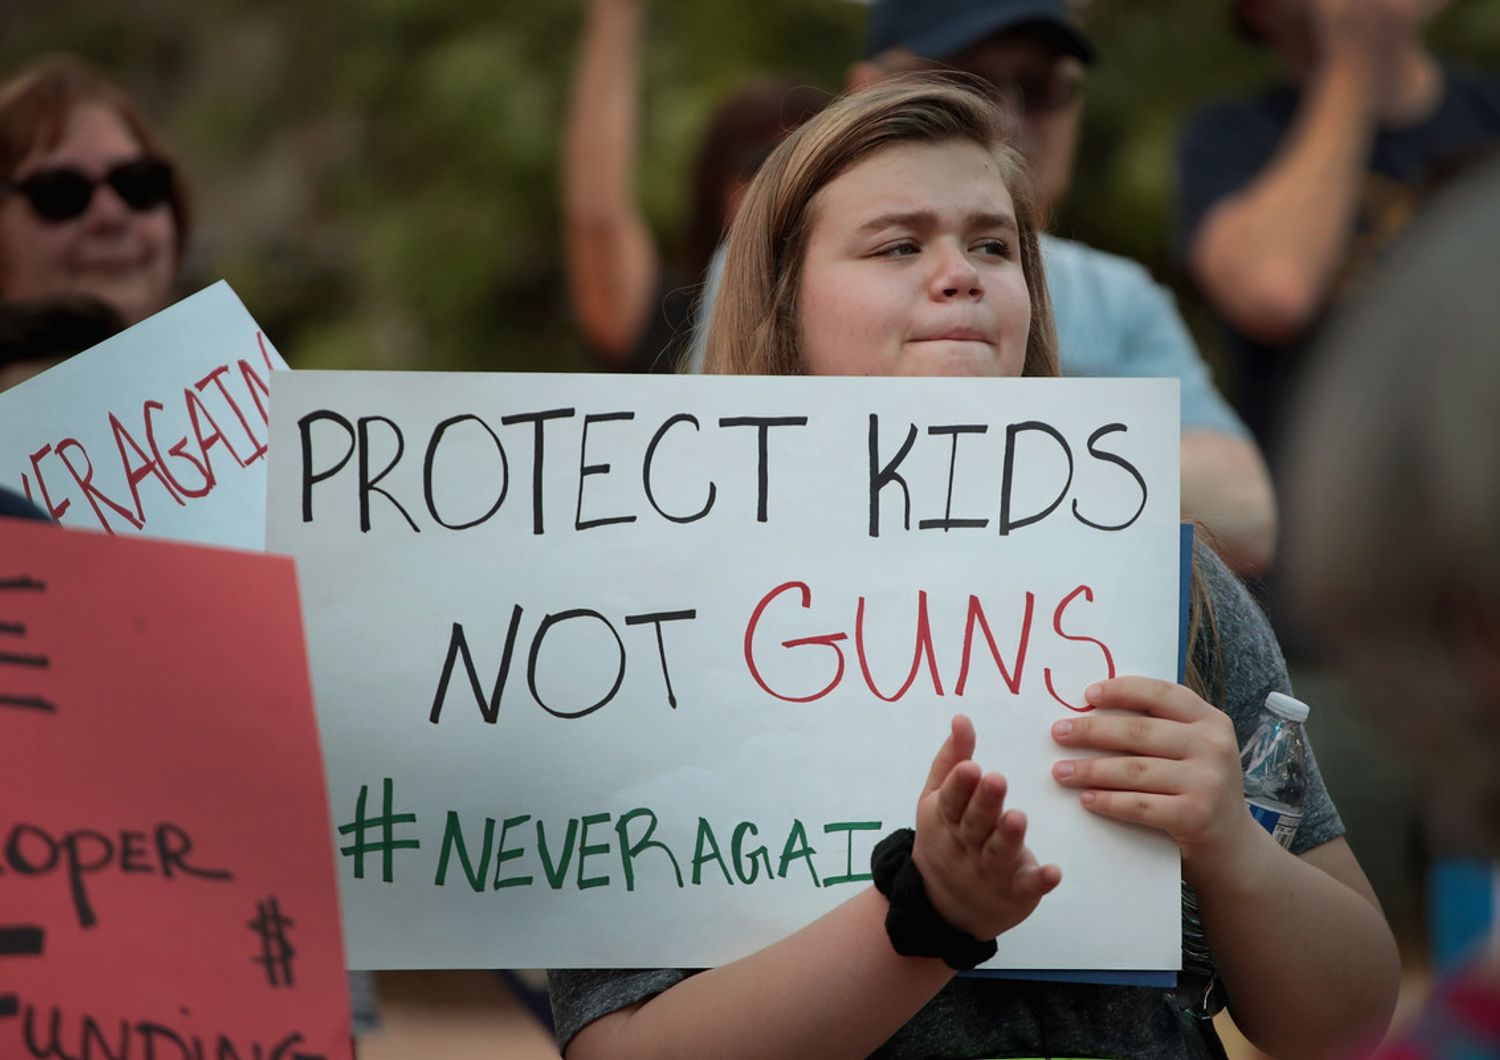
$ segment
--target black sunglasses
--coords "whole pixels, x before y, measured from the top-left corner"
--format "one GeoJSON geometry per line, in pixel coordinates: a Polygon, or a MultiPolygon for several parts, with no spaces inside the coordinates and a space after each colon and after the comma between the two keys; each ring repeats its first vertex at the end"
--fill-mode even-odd
{"type": "Polygon", "coordinates": [[[27,198],[38,217],[50,222],[60,223],[77,218],[86,211],[98,186],[107,183],[129,208],[138,212],[149,211],[170,200],[173,192],[172,168],[166,163],[156,159],[144,158],[116,165],[100,178],[95,179],[72,167],[58,167],[37,172],[21,181],[0,183],[0,192],[17,191],[27,198]]]}

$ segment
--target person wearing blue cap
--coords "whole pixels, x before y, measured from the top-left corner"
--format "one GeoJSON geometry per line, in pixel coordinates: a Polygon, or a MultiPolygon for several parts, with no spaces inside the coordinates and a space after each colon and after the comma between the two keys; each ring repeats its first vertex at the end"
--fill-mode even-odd
{"type": "MultiPolygon", "coordinates": [[[[1045,233],[1042,248],[1057,325],[1063,373],[1076,376],[1176,376],[1181,382],[1183,515],[1207,528],[1229,564],[1244,576],[1259,574],[1272,563],[1276,530],[1276,508],[1267,467],[1251,434],[1218,391],[1170,295],[1139,263],[1045,233]]],[[[857,88],[899,71],[939,68],[961,71],[986,80],[1018,116],[1017,130],[1045,216],[1065,198],[1071,182],[1081,122],[1085,68],[1098,60],[1097,50],[1072,17],[1064,0],[875,0],[869,17],[865,61],[850,69],[850,87],[857,88]]]]}
{"type": "Polygon", "coordinates": [[[1061,202],[1070,185],[1082,110],[1085,67],[1098,61],[1095,46],[1071,18],[1064,0],[875,0],[867,26],[866,59],[849,70],[850,88],[864,87],[892,73],[923,69],[951,69],[975,75],[988,83],[1019,117],[1018,129],[1044,213],[1061,202]]]}
{"type": "MultiPolygon", "coordinates": [[[[1251,435],[1218,391],[1170,295],[1138,263],[1045,233],[1041,243],[1058,330],[1064,375],[1118,377],[1176,377],[1181,381],[1182,512],[1210,532],[1227,562],[1242,575],[1257,575],[1271,563],[1276,531],[1275,503],[1266,466],[1251,435]]],[[[1097,60],[1095,47],[1070,16],[1064,0],[876,0],[870,12],[865,59],[849,68],[848,87],[855,91],[902,72],[947,68],[980,77],[1020,116],[1016,128],[1044,216],[1064,198],[1071,182],[1081,118],[1085,67],[1097,60]]],[[[688,367],[701,369],[708,308],[700,312],[688,367]]],[[[723,264],[718,254],[705,281],[704,307],[714,303],[723,264]]]]}

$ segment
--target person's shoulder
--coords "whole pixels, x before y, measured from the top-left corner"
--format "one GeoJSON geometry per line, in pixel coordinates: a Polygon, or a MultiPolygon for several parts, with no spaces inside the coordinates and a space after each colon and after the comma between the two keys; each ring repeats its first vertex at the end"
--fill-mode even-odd
{"type": "Polygon", "coordinates": [[[1176,226],[1175,251],[1183,263],[1191,261],[1193,244],[1203,219],[1216,203],[1245,187],[1271,161],[1295,118],[1299,95],[1293,87],[1280,83],[1248,96],[1208,103],[1191,115],[1180,129],[1176,144],[1176,226]]]}
{"type": "Polygon", "coordinates": [[[1444,60],[1441,67],[1447,86],[1463,91],[1492,95],[1500,91],[1500,76],[1491,71],[1465,63],[1444,60]]]}
{"type": "Polygon", "coordinates": [[[1198,527],[1193,536],[1193,568],[1216,609],[1221,603],[1236,607],[1247,606],[1259,614],[1264,614],[1251,597],[1243,581],[1229,567],[1209,541],[1205,540],[1203,528],[1198,527]]]}
{"type": "Polygon", "coordinates": [[[1289,84],[1277,83],[1248,94],[1211,100],[1192,112],[1184,124],[1184,138],[1250,129],[1281,128],[1290,120],[1295,111],[1299,96],[1297,89],[1289,84]]]}
{"type": "Polygon", "coordinates": [[[50,521],[47,514],[23,496],[5,487],[0,487],[0,518],[20,518],[41,521],[50,521]]]}
{"type": "Polygon", "coordinates": [[[1085,279],[1097,284],[1130,286],[1156,283],[1149,272],[1141,263],[1124,256],[1096,248],[1081,242],[1044,233],[1041,238],[1042,252],[1049,279],[1055,274],[1068,273],[1070,279],[1085,279]]]}
{"type": "Polygon", "coordinates": [[[1194,536],[1193,567],[1213,611],[1213,620],[1224,647],[1240,651],[1251,648],[1279,666],[1283,664],[1280,649],[1262,604],[1253,596],[1242,579],[1231,570],[1217,552],[1203,537],[1204,531],[1200,527],[1194,536]]]}
{"type": "Polygon", "coordinates": [[[1210,609],[1193,647],[1195,662],[1213,684],[1217,702],[1234,721],[1239,739],[1243,742],[1252,730],[1260,707],[1269,691],[1291,692],[1284,656],[1265,612],[1242,581],[1201,537],[1195,533],[1193,567],[1210,609]]]}
{"type": "Polygon", "coordinates": [[[1463,64],[1444,62],[1442,66],[1445,88],[1445,100],[1452,104],[1469,107],[1479,107],[1492,112],[1500,119],[1500,77],[1488,71],[1463,64]]]}

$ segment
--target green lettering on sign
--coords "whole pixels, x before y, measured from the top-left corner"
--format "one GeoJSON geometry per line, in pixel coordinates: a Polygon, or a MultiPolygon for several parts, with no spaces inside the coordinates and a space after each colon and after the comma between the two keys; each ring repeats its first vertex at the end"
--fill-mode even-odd
{"type": "Polygon", "coordinates": [[[654,847],[665,853],[671,863],[678,887],[683,887],[683,879],[676,859],[672,852],[665,844],[651,839],[658,824],[657,814],[646,808],[636,808],[622,815],[616,823],[616,831],[620,842],[622,865],[628,891],[633,891],[635,880],[633,860],[645,849],[654,847]],[[628,833],[630,821],[642,816],[649,818],[645,834],[634,844],[630,843],[628,833]]]}
{"type": "Polygon", "coordinates": [[[566,875],[579,825],[578,818],[569,818],[561,858],[555,865],[549,853],[543,822],[537,819],[537,830],[538,850],[543,863],[544,872],[550,885],[554,890],[560,889],[566,875]]]}
{"type": "Polygon", "coordinates": [[[692,883],[698,886],[701,882],[701,872],[703,865],[709,861],[716,862],[727,883],[732,886],[733,882],[728,866],[723,857],[711,827],[706,818],[699,817],[692,869],[692,883]],[[705,854],[705,842],[711,853],[705,854]]]}
{"type": "Polygon", "coordinates": [[[450,855],[456,849],[465,875],[472,889],[477,893],[482,893],[488,870],[494,836],[494,819],[486,817],[482,849],[477,865],[471,862],[463,836],[461,820],[457,812],[449,810],[447,815],[442,847],[434,882],[436,886],[445,886],[450,855]]]}
{"type": "Polygon", "coordinates": [[[588,838],[590,826],[609,823],[612,814],[606,812],[586,815],[582,819],[582,825],[578,853],[577,886],[581,890],[608,885],[610,879],[608,875],[589,877],[585,877],[585,864],[588,857],[609,852],[609,843],[589,845],[588,838]]]}
{"type": "Polygon", "coordinates": [[[821,886],[812,858],[816,852],[810,845],[802,821],[794,819],[792,828],[789,833],[781,855],[777,875],[784,879],[787,874],[789,863],[796,860],[803,860],[815,886],[821,886]]]}
{"type": "Polygon", "coordinates": [[[535,877],[531,875],[512,877],[502,877],[504,862],[524,856],[524,847],[511,850],[506,849],[506,840],[509,830],[531,820],[531,815],[525,814],[507,818],[502,823],[499,844],[495,859],[495,876],[493,886],[495,890],[511,887],[530,885],[535,877]]]}
{"type": "Polygon", "coordinates": [[[846,833],[847,838],[845,874],[827,877],[823,882],[824,888],[840,884],[872,880],[870,872],[857,873],[853,872],[853,833],[857,831],[881,831],[881,821],[860,821],[858,822],[837,822],[825,824],[824,829],[825,834],[846,833]]]}

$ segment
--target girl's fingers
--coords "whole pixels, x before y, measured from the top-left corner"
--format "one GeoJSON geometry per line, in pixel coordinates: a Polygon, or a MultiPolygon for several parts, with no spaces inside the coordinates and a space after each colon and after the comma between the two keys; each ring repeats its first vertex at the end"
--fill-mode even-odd
{"type": "Polygon", "coordinates": [[[1023,865],[1036,863],[1025,846],[1025,837],[1027,824],[1025,815],[1017,810],[1008,810],[996,820],[988,836],[984,839],[979,852],[989,863],[989,872],[1012,862],[1018,862],[1023,865]]]}
{"type": "Polygon", "coordinates": [[[976,849],[985,843],[996,827],[1007,786],[1003,776],[991,773],[981,778],[958,824],[958,837],[965,846],[976,849]]]}
{"type": "Polygon", "coordinates": [[[1146,793],[1088,789],[1081,794],[1081,802],[1090,811],[1116,820],[1139,825],[1170,833],[1170,825],[1175,823],[1173,803],[1175,796],[1146,793]]]}
{"type": "Polygon", "coordinates": [[[1058,865],[1049,864],[1041,866],[1029,866],[1018,872],[1017,887],[1030,898],[1038,899],[1055,889],[1061,881],[1061,871],[1058,865]]]}
{"type": "Polygon", "coordinates": [[[964,715],[955,715],[950,724],[950,733],[933,760],[922,794],[925,795],[937,789],[943,784],[957,764],[972,757],[975,744],[975,734],[971,721],[964,715]]]}
{"type": "Polygon", "coordinates": [[[1100,788],[1121,791],[1172,795],[1184,792],[1192,778],[1191,767],[1180,761],[1136,756],[1058,761],[1051,770],[1055,779],[1064,786],[1078,788],[1100,788]]]}
{"type": "Polygon", "coordinates": [[[1138,676],[1127,676],[1114,678],[1091,686],[1085,691],[1085,698],[1089,705],[1100,708],[1131,710],[1168,720],[1193,721],[1214,709],[1186,687],[1172,682],[1138,676]]]}
{"type": "Polygon", "coordinates": [[[1082,717],[1059,720],[1052,725],[1052,734],[1055,741],[1065,746],[1172,759],[1186,758],[1192,751],[1193,732],[1188,725],[1178,721],[1169,721],[1132,711],[1112,710],[1104,713],[1092,713],[1082,717]]]}
{"type": "Polygon", "coordinates": [[[951,825],[958,825],[965,815],[980,781],[980,768],[970,760],[957,763],[943,781],[937,793],[939,811],[943,819],[951,825]]]}

